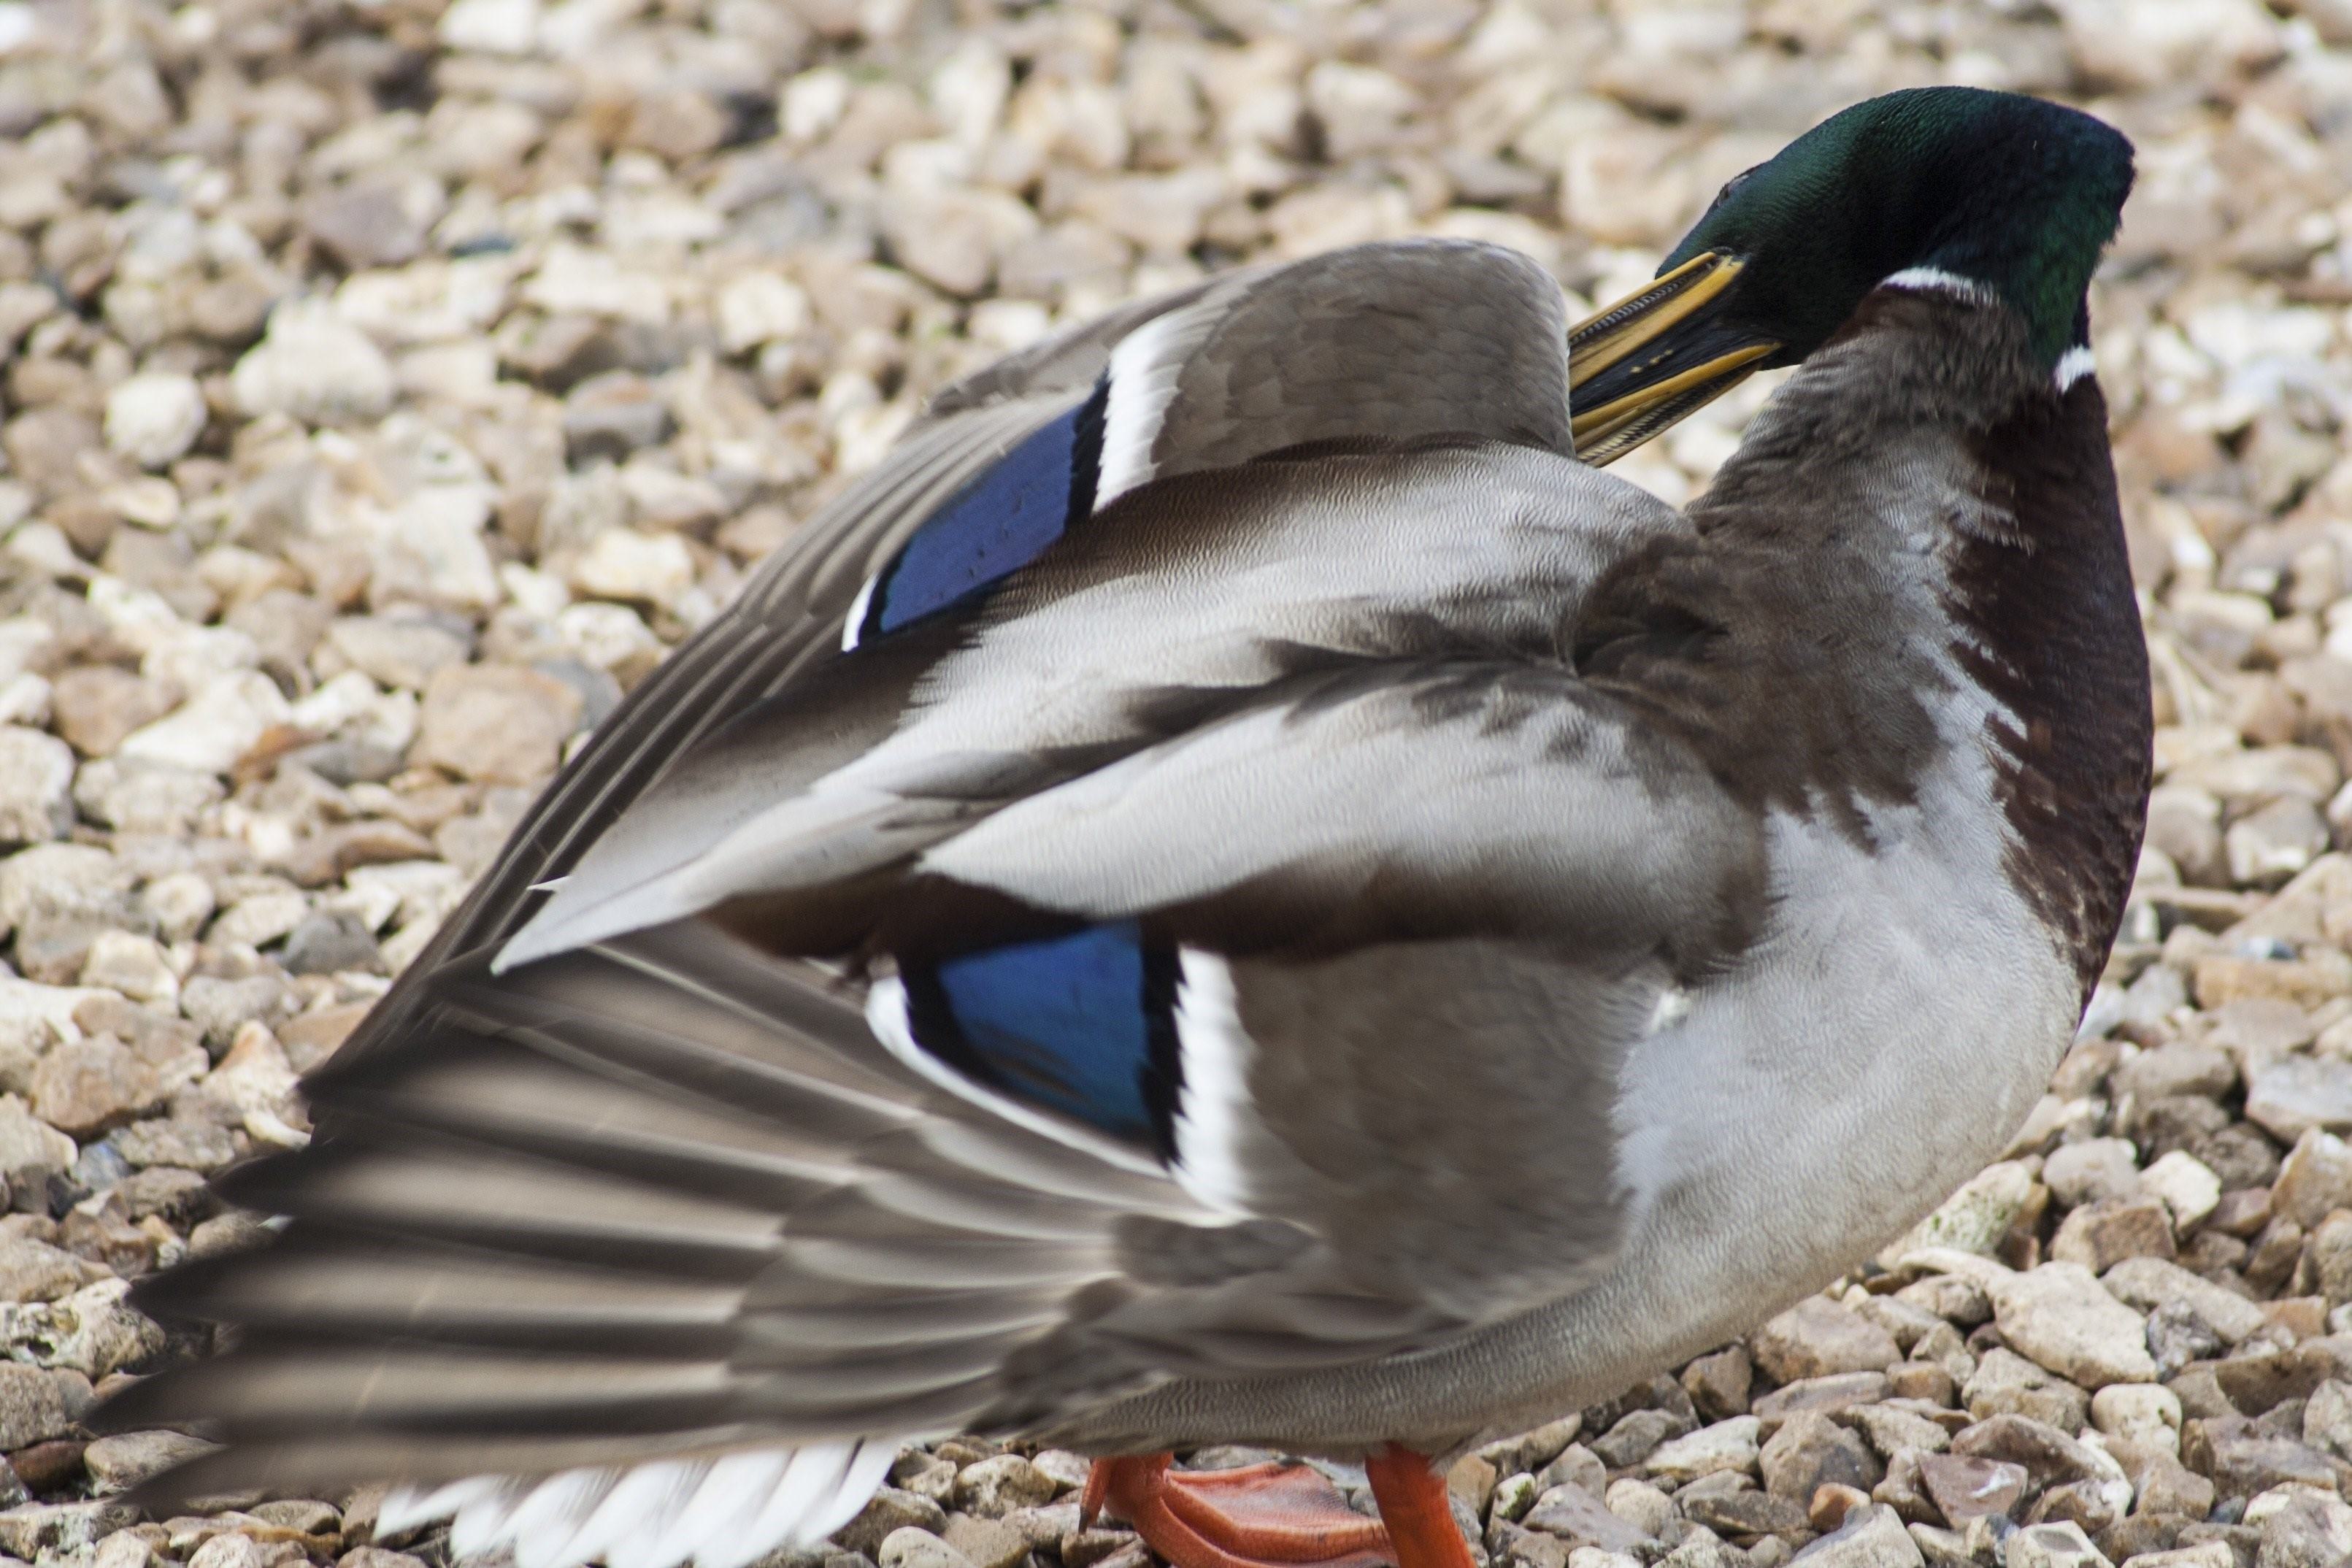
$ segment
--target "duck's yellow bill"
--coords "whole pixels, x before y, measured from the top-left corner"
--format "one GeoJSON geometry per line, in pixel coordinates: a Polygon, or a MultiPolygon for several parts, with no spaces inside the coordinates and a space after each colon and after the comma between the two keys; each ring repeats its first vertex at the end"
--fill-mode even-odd
{"type": "Polygon", "coordinates": [[[1783,345],[1725,321],[1720,306],[1746,264],[1736,258],[1713,252],[1701,254],[1575,326],[1569,335],[1571,424],[1578,458],[1599,467],[1630,451],[1738,384],[1783,345]]]}

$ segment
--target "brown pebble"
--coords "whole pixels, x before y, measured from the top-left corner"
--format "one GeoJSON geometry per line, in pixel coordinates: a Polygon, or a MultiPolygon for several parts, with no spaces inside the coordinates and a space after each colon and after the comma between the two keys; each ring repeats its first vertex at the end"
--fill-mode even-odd
{"type": "Polygon", "coordinates": [[[77,1439],[57,1439],[31,1445],[10,1453],[7,1460],[26,1487],[36,1494],[47,1494],[79,1481],[84,1473],[84,1456],[88,1441],[77,1439]]]}
{"type": "Polygon", "coordinates": [[[1827,1533],[1839,1528],[1853,1510],[1868,1507],[1871,1500],[1867,1494],[1853,1487],[1837,1483],[1824,1483],[1814,1490],[1808,1507],[1808,1521],[1813,1529],[1827,1533]]]}

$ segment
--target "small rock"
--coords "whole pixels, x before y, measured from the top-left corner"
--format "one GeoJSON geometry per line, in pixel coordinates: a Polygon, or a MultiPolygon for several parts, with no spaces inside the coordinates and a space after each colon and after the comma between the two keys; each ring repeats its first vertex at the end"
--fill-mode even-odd
{"type": "Polygon", "coordinates": [[[2248,1415],[2262,1415],[2292,1399],[2306,1399],[2334,1371],[2337,1363],[2323,1344],[2308,1344],[2289,1349],[2248,1347],[2210,1367],[2217,1387],[2235,1409],[2248,1415]]]}
{"type": "Polygon", "coordinates": [[[2111,1382],[2154,1382],[2158,1373],[2146,1344],[2146,1325],[2142,1317],[2109,1294],[2088,1270],[2076,1264],[2053,1263],[1994,1280],[1988,1287],[2002,1338],[2018,1352],[2083,1387],[2095,1390],[2111,1382]]]}
{"type": "Polygon", "coordinates": [[[237,1157],[238,1148],[232,1133],[210,1121],[160,1119],[135,1122],[116,1131],[108,1141],[119,1154],[132,1167],[168,1166],[208,1173],[223,1169],[237,1157]]]}
{"type": "Polygon", "coordinates": [[[258,1022],[273,1026],[294,1011],[295,999],[282,981],[268,974],[255,974],[236,981],[202,974],[192,978],[183,985],[180,1001],[182,1015],[201,1027],[205,1043],[215,1050],[226,1050],[246,1023],[258,1022]]]}
{"type": "Polygon", "coordinates": [[[2006,1413],[2024,1415],[2062,1430],[2079,1429],[2087,1416],[2089,1399],[2081,1389],[2004,1348],[1996,1345],[1986,1352],[1962,1390],[1962,1400],[1970,1415],[1980,1421],[2006,1413]]]}
{"type": "Polygon", "coordinates": [[[1609,1552],[1629,1552],[1649,1541],[1640,1530],[1608,1510],[1601,1497],[1579,1485],[1554,1486],[1538,1498],[1523,1521],[1528,1529],[1561,1539],[1572,1549],[1587,1545],[1609,1552]]]}
{"type": "Polygon", "coordinates": [[[2136,1553],[2126,1559],[2126,1568],[2238,1568],[2239,1558],[2226,1541],[2208,1540],[2179,1548],[2136,1553]]]}
{"type": "MultiPolygon", "coordinates": [[[[2182,1094],[2216,1100],[2234,1087],[2239,1075],[2228,1053],[2212,1047],[2179,1040],[2149,1049],[2116,1069],[2116,1089],[2139,1106],[2182,1094]]],[[[2053,1163],[2068,1151],[2063,1148],[2051,1155],[2053,1163]]]]}
{"type": "Polygon", "coordinates": [[[882,1568],[972,1568],[970,1559],[941,1537],[911,1525],[896,1530],[882,1541],[877,1559],[882,1568]]]}
{"type": "Polygon", "coordinates": [[[1781,1384],[1814,1377],[1883,1369],[1901,1359],[1901,1350],[1886,1331],[1826,1297],[1812,1296],[1765,1323],[1748,1338],[1756,1363],[1781,1384]]]}
{"type": "Polygon", "coordinates": [[[507,665],[479,665],[444,669],[433,679],[424,701],[412,761],[417,765],[436,765],[462,777],[503,784],[531,784],[553,771],[562,743],[577,727],[583,702],[570,685],[530,669],[507,665]]]}
{"type": "Polygon", "coordinates": [[[1022,1456],[1003,1453],[963,1468],[956,1478],[956,1499],[961,1507],[985,1519],[998,1519],[1019,1509],[1036,1506],[1051,1500],[1056,1490],[1055,1483],[1022,1456]]]}
{"type": "Polygon", "coordinates": [[[2181,1441],[2181,1460],[2192,1470],[2210,1479],[2224,1498],[2251,1498],[2275,1486],[2295,1484],[2332,1489],[2336,1485],[2336,1468],[2327,1456],[2292,1437],[2275,1435],[2246,1417],[2226,1415],[2188,1420],[2184,1425],[2181,1441]]]}
{"type": "Polygon", "coordinates": [[[1753,1379],[1753,1365],[1745,1346],[1735,1345],[1692,1361],[1682,1372],[1682,1383],[1702,1418],[1718,1420],[1748,1413],[1753,1379]]]}
{"type": "Polygon", "coordinates": [[[125,1304],[129,1283],[117,1279],[101,1280],[53,1303],[0,1303],[0,1342],[9,1344],[12,1355],[37,1365],[76,1371],[93,1381],[160,1352],[165,1343],[162,1329],[125,1304]]]}
{"type": "Polygon", "coordinates": [[[1612,1482],[1603,1499],[1606,1508],[1646,1536],[1662,1539],[1677,1509],[1674,1500],[1659,1489],[1643,1481],[1629,1479],[1612,1482]]]}
{"type": "Polygon", "coordinates": [[[8,1454],[9,1468],[15,1471],[26,1489],[36,1494],[54,1493],[79,1482],[86,1473],[83,1459],[88,1442],[76,1438],[65,1438],[33,1444],[8,1454]]]}
{"type": "Polygon", "coordinates": [[[436,31],[439,42],[450,50],[520,56],[532,51],[539,42],[541,7],[539,0],[457,0],[442,13],[436,31]]]}
{"type": "Polygon", "coordinates": [[[217,675],[177,710],[131,733],[116,748],[118,760],[152,762],[203,773],[226,774],[268,732],[289,722],[291,709],[270,677],[248,668],[217,675]]]}
{"type": "Polygon", "coordinates": [[[222,1256],[267,1245],[275,1233],[249,1215],[234,1211],[197,1223],[188,1235],[188,1256],[192,1258],[222,1256]]]}
{"type": "Polygon", "coordinates": [[[730,354],[741,353],[772,342],[795,339],[810,330],[811,310],[807,294],[793,282],[772,271],[753,270],[739,274],[719,289],[714,301],[714,312],[723,350],[730,354]]]}
{"type": "Polygon", "coordinates": [[[2126,1200],[2138,1194],[2142,1187],[2136,1150],[2129,1141],[2118,1138],[2103,1138],[2065,1144],[2050,1153],[2042,1176],[2059,1204],[2071,1208],[2105,1200],[2126,1200]]]}
{"type": "Polygon", "coordinates": [[[327,974],[353,971],[382,970],[381,957],[373,936],[346,910],[308,915],[288,933],[280,960],[292,974],[327,974]]]}
{"type": "Polygon", "coordinates": [[[2019,1161],[2002,1161],[1986,1168],[1947,1199],[1934,1213],[1879,1255],[1882,1262],[1891,1266],[1895,1260],[1913,1252],[1941,1247],[1984,1256],[1995,1251],[2031,1200],[2035,1183],[2032,1171],[2019,1161]]]}
{"type": "MultiPolygon", "coordinates": [[[[1808,1508],[1808,1522],[1814,1530],[1825,1532],[1836,1531],[1856,1510],[1867,1510],[1872,1504],[1872,1497],[1851,1487],[1836,1483],[1826,1483],[1815,1491],[1808,1508]]],[[[1887,1490],[1887,1482],[1882,1481],[1879,1490],[1887,1490]]]]}
{"type": "Polygon", "coordinates": [[[1807,1504],[1820,1486],[1836,1482],[1866,1493],[1884,1478],[1884,1467],[1859,1436],[1816,1411],[1792,1415],[1761,1448],[1758,1463],[1767,1489],[1775,1496],[1807,1504]]]}
{"type": "Polygon", "coordinates": [[[298,1499],[282,1499],[255,1503],[249,1510],[252,1516],[272,1525],[310,1535],[331,1535],[340,1532],[343,1521],[343,1513],[332,1505],[318,1500],[298,1499]]]}
{"type": "Polygon", "coordinates": [[[1853,1510],[1836,1531],[1811,1543],[1792,1560],[1811,1568],[1922,1568],[1925,1560],[1894,1510],[1881,1505],[1853,1510]]]}
{"type": "Polygon", "coordinates": [[[137,759],[106,758],[85,763],[75,780],[74,798],[84,817],[127,834],[149,834],[182,838],[196,837],[204,814],[225,798],[222,783],[210,773],[137,759]]]}
{"type": "Polygon", "coordinates": [[[2273,1211],[2309,1229],[2316,1227],[2334,1208],[2352,1206],[2352,1147],[2335,1135],[2315,1128],[2303,1132],[2283,1162],[2273,1189],[2273,1211]]]}
{"type": "Polygon", "coordinates": [[[2305,1404],[2302,1426],[2304,1441],[2309,1446],[2333,1454],[2339,1458],[2352,1460],[2352,1384],[2330,1378],[2315,1389],[2305,1404]]]}
{"type": "Polygon", "coordinates": [[[1750,1415],[1726,1420],[1661,1445],[1649,1455],[1644,1467],[1651,1473],[1681,1483],[1722,1471],[1750,1471],[1755,1468],[1759,1452],[1760,1422],[1750,1415]]]}
{"type": "Polygon", "coordinates": [[[1535,1475],[1538,1497],[1559,1485],[1577,1485],[1597,1499],[1604,1494],[1607,1482],[1606,1465],[1588,1447],[1580,1442],[1570,1446],[1535,1475]]]}
{"type": "Polygon", "coordinates": [[[2159,1450],[2150,1453],[2137,1462],[2130,1475],[2137,1493],[2136,1511],[2142,1516],[2203,1519],[2211,1511],[2218,1494],[2213,1481],[2189,1469],[2172,1455],[2159,1450]]]}
{"type": "Polygon", "coordinates": [[[66,1436],[90,1406],[89,1382],[72,1373],[45,1371],[11,1363],[0,1363],[0,1447],[11,1451],[66,1436]]]}
{"type": "Polygon", "coordinates": [[[2126,1260],[2107,1271],[2101,1281],[2113,1297],[2142,1310],[2152,1311],[2178,1304],[2212,1330],[2225,1344],[2234,1345],[2261,1331],[2266,1321],[2259,1306],[2228,1289],[2163,1259],[2146,1258],[2126,1260]]]}
{"type": "Polygon", "coordinates": [[[1140,1537],[1129,1530],[1098,1526],[1093,1529],[1074,1531],[1062,1538],[1057,1550],[1064,1568],[1094,1568],[1125,1551],[1140,1545],[1140,1537]]]}
{"type": "Polygon", "coordinates": [[[1608,1432],[1591,1441],[1591,1451],[1614,1469],[1642,1465],[1664,1441],[1690,1433],[1694,1424],[1675,1414],[1665,1410],[1647,1409],[1632,1411],[1613,1425],[1608,1432]]]}
{"type": "Polygon", "coordinates": [[[2008,1538],[2002,1559],[2005,1568],[2111,1568],[2106,1558],[2094,1545],[2078,1524],[2070,1522],[2035,1524],[2008,1538]]]}
{"type": "Polygon", "coordinates": [[[1895,1299],[1935,1314],[1964,1332],[1991,1320],[1990,1301],[1982,1285],[1974,1280],[1952,1274],[1931,1274],[1896,1291],[1895,1299]]]}
{"type": "Polygon", "coordinates": [[[874,1557],[886,1538],[901,1528],[914,1527],[935,1534],[945,1530],[948,1515],[938,1502],[899,1488],[887,1486],[879,1489],[852,1521],[835,1532],[834,1540],[848,1550],[874,1557]]]}
{"type": "Polygon", "coordinates": [[[2031,1478],[2024,1467],[2012,1461],[1947,1453],[1924,1455],[1917,1463],[1922,1485],[1949,1524],[1958,1529],[1965,1526],[1969,1519],[1990,1515],[2014,1516],[2026,1493],[2031,1478]]]}
{"type": "Polygon", "coordinates": [[[2093,1422],[2101,1434],[2143,1446],[2159,1446],[2177,1452],[2182,1410],[2179,1398],[2169,1390],[2158,1384],[2110,1384],[2093,1398],[2091,1408],[2093,1422]]]}
{"type": "Polygon", "coordinates": [[[386,687],[423,692],[442,669],[465,664],[472,653],[471,638],[439,620],[415,616],[374,616],[340,618],[329,626],[325,642],[366,676],[386,687]]]}
{"type": "Polygon", "coordinates": [[[2231,880],[2240,886],[2277,888],[2307,868],[2330,847],[2327,823],[2313,802],[2297,796],[2289,796],[2266,804],[2231,826],[2224,835],[2225,856],[2231,880]]]}
{"type": "Polygon", "coordinates": [[[0,1095],[0,1174],[5,1174],[11,1185],[37,1184],[46,1175],[70,1168],[75,1162],[79,1152],[75,1141],[33,1116],[23,1099],[15,1094],[0,1095]]]}
{"type": "Polygon", "coordinates": [[[1493,1465],[1473,1452],[1462,1457],[1445,1472],[1446,1486],[1450,1495],[1481,1519],[1485,1517],[1499,1478],[1493,1465]]]}
{"type": "Polygon", "coordinates": [[[944,1508],[955,1500],[955,1463],[919,1448],[911,1448],[890,1462],[889,1476],[891,1486],[899,1486],[944,1508]]]}
{"type": "Polygon", "coordinates": [[[259,947],[278,942],[301,922],[309,910],[308,899],[298,890],[280,887],[255,892],[238,900],[215,920],[206,935],[217,944],[259,947]]]}
{"type": "Polygon", "coordinates": [[[111,989],[135,1001],[170,1007],[176,1005],[179,981],[166,954],[153,939],[128,931],[110,931],[100,932],[91,944],[79,976],[81,985],[111,989]]]}
{"type": "Polygon", "coordinates": [[[90,1444],[82,1458],[93,1480],[104,1490],[123,1490],[172,1467],[211,1451],[216,1445],[174,1431],[156,1430],[104,1436],[90,1444]]]}
{"type": "Polygon", "coordinates": [[[2142,1173],[2142,1188],[2166,1204],[2177,1229],[2185,1232],[2211,1215],[2220,1204],[2223,1185],[2220,1175],[2204,1162],[2181,1150],[2172,1150],[2155,1161],[2142,1173]]]}
{"type": "Polygon", "coordinates": [[[1031,1547],[1026,1538],[1004,1521],[962,1514],[950,1515],[943,1538],[948,1546],[961,1553],[976,1568],[1013,1568],[1024,1561],[1031,1547]]]}
{"type": "Polygon", "coordinates": [[[666,607],[674,605],[693,584],[695,569],[692,552],[676,534],[647,535],[628,528],[609,528],[600,531],[571,566],[570,580],[574,589],[590,597],[631,601],[666,607]]]}
{"type": "Polygon", "coordinates": [[[2352,1061],[2292,1054],[2257,1064],[2249,1077],[2245,1115],[2284,1142],[2296,1140],[2315,1127],[2333,1131],[2352,1127],[2352,1061]]]}
{"type": "Polygon", "coordinates": [[[590,377],[572,389],[564,400],[562,426],[568,455],[574,463],[583,464],[602,458],[619,462],[639,448],[658,445],[668,438],[675,426],[670,409],[643,377],[621,370],[590,377]]]}
{"type": "Polygon", "coordinates": [[[427,240],[426,225],[435,213],[409,197],[407,183],[383,179],[364,179],[312,195],[301,206],[301,225],[312,238],[348,270],[399,266],[422,254],[427,240]]]}
{"type": "Polygon", "coordinates": [[[1907,1531],[1921,1552],[1927,1568],[1979,1568],[1966,1540],[1959,1532],[1915,1521],[1907,1524],[1907,1531]]]}
{"type": "Polygon", "coordinates": [[[210,413],[201,388],[193,377],[180,374],[152,373],[128,376],[109,394],[105,408],[104,437],[108,448],[142,468],[155,471],[168,467],[193,448],[206,426],[210,413]]]}
{"type": "Polygon", "coordinates": [[[110,665],[79,666],[60,672],[53,681],[52,702],[56,731],[85,757],[111,756],[127,735],[169,713],[177,701],[169,685],[110,665]]]}
{"type": "Polygon", "coordinates": [[[1027,1549],[1053,1549],[1066,1537],[1078,1531],[1079,1502],[1076,1497],[1066,1494],[1055,1503],[1014,1510],[1001,1521],[1023,1540],[1027,1549]]]}
{"type": "Polygon", "coordinates": [[[2261,1531],[2261,1568],[2338,1568],[2352,1557],[2352,1508],[2332,1490],[2293,1485],[2271,1489],[2252,1500],[2245,1510],[2244,1522],[2261,1531]]]}
{"type": "Polygon", "coordinates": [[[2121,1472],[2102,1450],[2046,1425],[2018,1415],[2001,1415],[1968,1426],[1951,1439],[1954,1455],[1998,1459],[2021,1465],[2042,1485],[2056,1485],[2079,1480],[2102,1480],[2119,1476],[2121,1472]]]}
{"type": "Polygon", "coordinates": [[[1895,1397],[1943,1407],[1954,1405],[1957,1390],[1954,1375],[1945,1366],[1930,1362],[1906,1362],[1890,1370],[1888,1375],[1891,1394],[1895,1397]]]}
{"type": "Polygon", "coordinates": [[[110,1198],[120,1203],[126,1219],[134,1222],[154,1215],[175,1227],[184,1229],[208,1210],[212,1199],[205,1178],[194,1171],[162,1166],[135,1171],[117,1181],[109,1193],[110,1198]]]}
{"type": "Polygon", "coordinates": [[[240,1531],[226,1531],[211,1536],[197,1546],[188,1560],[188,1568],[275,1568],[271,1554],[253,1537],[240,1531]]]}
{"type": "Polygon", "coordinates": [[[1950,1437],[1944,1426],[1914,1409],[1890,1403],[1885,1405],[1864,1406],[1853,1411],[1847,1420],[1866,1436],[1874,1449],[1891,1462],[1897,1453],[1907,1449],[1925,1454],[1943,1451],[1950,1437]]]}
{"type": "Polygon", "coordinates": [[[1555,1459],[1575,1440],[1583,1426],[1580,1412],[1517,1436],[1489,1444],[1477,1452],[1496,1468],[1498,1474],[1506,1477],[1537,1471],[1555,1459]]]}
{"type": "Polygon", "coordinates": [[[62,837],[72,826],[74,816],[71,791],[75,767],[74,752],[63,742],[41,731],[8,724],[0,726],[0,844],[14,845],[46,842],[62,837]]]}
{"type": "MultiPolygon", "coordinates": [[[[0,1236],[0,1299],[17,1301],[52,1301],[107,1277],[107,1269],[74,1254],[24,1236],[0,1236]]],[[[0,1388],[0,1403],[6,1401],[6,1391],[0,1388]]],[[[14,1447],[21,1444],[6,1444],[0,1447],[14,1447]]]]}
{"type": "Polygon", "coordinates": [[[1727,1535],[1755,1536],[1794,1533],[1809,1529],[1808,1508],[1796,1500],[1753,1489],[1710,1493],[1702,1487],[1695,1487],[1675,1500],[1686,1521],[1727,1535]]]}
{"type": "Polygon", "coordinates": [[[396,385],[391,365],[372,340],[342,320],[323,301],[293,298],[270,312],[266,338],[238,361],[231,376],[232,390],[240,407],[250,416],[278,413],[310,424],[336,424],[380,418],[391,405],[396,385]]]}
{"type": "Polygon", "coordinates": [[[2078,1265],[2096,1274],[2126,1258],[2140,1257],[2173,1258],[2176,1254],[2171,1212],[2158,1198],[2148,1196],[2130,1199],[2108,1198],[2088,1203],[2069,1212],[2051,1243],[2051,1257],[2057,1261],[2078,1265]]]}
{"type": "Polygon", "coordinates": [[[1751,1412],[1759,1418],[1763,1433],[1769,1436],[1786,1421],[1800,1413],[1809,1411],[1830,1415],[1883,1400],[1889,1396],[1889,1383],[1885,1373],[1850,1373],[1792,1383],[1754,1401],[1751,1412]]]}
{"type": "Polygon", "coordinates": [[[106,1034],[60,1045],[44,1058],[32,1077],[33,1109],[41,1119],[75,1137],[88,1137],[160,1108],[176,1084],[167,1084],[162,1073],[121,1040],[106,1034]]]}
{"type": "Polygon", "coordinates": [[[1515,1521],[1523,1519],[1539,1493],[1533,1474],[1521,1472],[1499,1480],[1489,1503],[1489,1518],[1499,1518],[1515,1521]]]}

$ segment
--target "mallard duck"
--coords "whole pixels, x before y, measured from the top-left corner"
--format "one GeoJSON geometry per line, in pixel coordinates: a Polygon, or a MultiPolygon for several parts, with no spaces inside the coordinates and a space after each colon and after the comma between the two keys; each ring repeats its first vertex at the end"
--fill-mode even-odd
{"type": "Polygon", "coordinates": [[[908,1440],[971,1430],[1097,1455],[1087,1503],[1120,1513],[1181,1568],[1305,1563],[1467,1568],[1435,1465],[1704,1351],[1835,1278],[1989,1159],[2043,1088],[2105,958],[2133,870],[2149,776],[2150,700],[2084,301],[2132,175],[2129,143],[2095,118],[2020,96],[1929,89],[1865,101],[1730,184],[1643,291],[1570,331],[1552,280],[1512,253],[1462,243],[1381,244],[1201,284],[1018,355],[940,395],[924,424],[636,693],[558,780],[460,913],[310,1089],[317,1142],[227,1178],[228,1200],[291,1219],[266,1247],[185,1265],[140,1289],[149,1311],[234,1326],[226,1354],[139,1384],[107,1408],[114,1426],[202,1422],[226,1444],[159,1483],[176,1496],[399,1480],[387,1525],[453,1514],[457,1554],[511,1544],[522,1567],[730,1568],[849,1520],[908,1440]],[[1593,467],[1760,366],[1799,363],[1706,494],[1681,512],[1593,467]],[[1169,1450],[1229,1441],[1364,1464],[1384,1524],[1358,1516],[1312,1468],[1177,1469],[1169,1450]]]}

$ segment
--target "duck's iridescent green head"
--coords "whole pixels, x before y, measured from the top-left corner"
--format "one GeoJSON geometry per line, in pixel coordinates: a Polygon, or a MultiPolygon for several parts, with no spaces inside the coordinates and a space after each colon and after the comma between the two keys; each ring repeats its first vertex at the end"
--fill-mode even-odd
{"type": "Polygon", "coordinates": [[[1729,184],[1660,268],[1659,282],[1580,326],[1571,340],[1579,451],[1606,460],[1759,368],[1799,362],[1833,334],[1874,286],[1896,274],[1921,268],[1986,288],[2021,314],[2034,352],[2052,366],[2084,332],[2084,294],[2132,183],[2132,149],[2126,138],[2093,116],[2032,98],[1963,88],[1931,88],[1886,94],[1842,111],[1729,184]]]}

